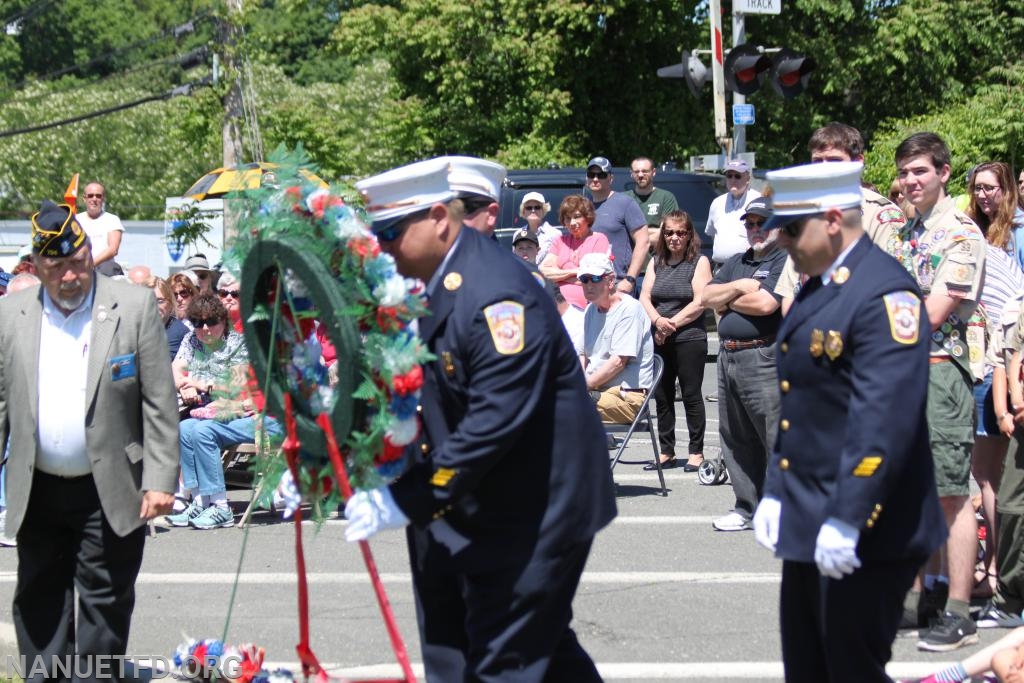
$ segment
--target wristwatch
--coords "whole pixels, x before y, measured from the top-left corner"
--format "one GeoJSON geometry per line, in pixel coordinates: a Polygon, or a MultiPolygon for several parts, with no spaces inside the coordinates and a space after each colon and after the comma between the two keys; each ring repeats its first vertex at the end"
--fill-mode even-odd
{"type": "Polygon", "coordinates": [[[636,283],[636,278],[632,276],[627,274],[622,279],[628,282],[633,286],[635,287],[636,283]]]}

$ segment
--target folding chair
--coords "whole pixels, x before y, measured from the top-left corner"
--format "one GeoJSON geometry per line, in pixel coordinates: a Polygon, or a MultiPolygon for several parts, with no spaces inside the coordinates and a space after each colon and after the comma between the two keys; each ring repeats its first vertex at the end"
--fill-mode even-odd
{"type": "Polygon", "coordinates": [[[611,463],[612,471],[618,463],[631,437],[637,429],[646,429],[651,438],[653,457],[661,486],[663,496],[667,496],[667,489],[662,469],[658,447],[658,438],[650,412],[650,403],[654,393],[654,388],[659,385],[664,369],[663,359],[659,355],[654,355],[653,379],[651,387],[646,394],[634,420],[630,425],[604,424],[605,431],[610,434],[617,434],[625,430],[625,435],[611,463]]]}

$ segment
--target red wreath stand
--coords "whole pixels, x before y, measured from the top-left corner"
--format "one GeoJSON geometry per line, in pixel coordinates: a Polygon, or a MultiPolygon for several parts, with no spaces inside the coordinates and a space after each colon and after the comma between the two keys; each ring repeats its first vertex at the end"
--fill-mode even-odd
{"type": "MultiPolygon", "coordinates": [[[[324,670],[310,647],[309,634],[308,588],[302,540],[302,513],[300,507],[294,513],[295,544],[298,580],[299,642],[296,648],[305,679],[315,678],[318,683],[333,681],[344,683],[353,680],[329,676],[324,670]]],[[[402,678],[358,679],[366,683],[416,683],[405,645],[397,626],[396,620],[368,543],[364,540],[358,543],[385,622],[394,655],[403,672],[402,678]]],[[[316,421],[324,433],[331,463],[341,492],[347,501],[353,493],[330,419],[326,414],[320,414],[316,421]]],[[[286,437],[281,445],[294,481],[299,482],[298,463],[300,444],[297,434],[291,396],[286,392],[284,396],[286,437]]]]}

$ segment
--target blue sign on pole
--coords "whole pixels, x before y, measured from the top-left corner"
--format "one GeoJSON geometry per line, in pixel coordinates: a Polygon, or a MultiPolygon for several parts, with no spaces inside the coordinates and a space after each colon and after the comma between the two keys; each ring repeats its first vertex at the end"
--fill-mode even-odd
{"type": "Polygon", "coordinates": [[[753,125],[755,122],[755,107],[751,104],[736,104],[732,106],[733,125],[753,125]]]}

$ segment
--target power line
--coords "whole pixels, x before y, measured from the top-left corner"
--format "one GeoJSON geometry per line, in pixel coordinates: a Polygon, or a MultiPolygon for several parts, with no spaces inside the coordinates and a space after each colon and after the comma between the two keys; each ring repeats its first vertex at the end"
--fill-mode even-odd
{"type": "Polygon", "coordinates": [[[9,87],[8,91],[17,90],[30,83],[49,80],[90,67],[131,50],[157,42],[169,36],[179,39],[186,34],[194,32],[196,22],[208,16],[210,12],[203,12],[187,22],[174,27],[170,27],[155,35],[114,49],[94,57],[86,62],[65,67],[37,76],[25,79],[9,87]]]}
{"type": "Polygon", "coordinates": [[[55,0],[40,0],[40,1],[12,15],[3,21],[3,27],[13,24],[19,21],[28,21],[34,18],[44,11],[55,0]]]}
{"type": "Polygon", "coordinates": [[[43,92],[19,98],[16,92],[9,104],[21,104],[74,92],[81,89],[96,85],[115,78],[126,76],[155,67],[164,65],[177,64],[185,71],[204,63],[209,53],[209,46],[201,46],[192,51],[166,59],[157,60],[128,69],[106,75],[90,81],[83,81],[62,89],[43,92]]]}
{"type": "Polygon", "coordinates": [[[194,88],[209,85],[212,81],[211,77],[207,77],[201,80],[176,87],[164,93],[149,96],[130,102],[65,119],[29,127],[0,131],[0,139],[45,130],[94,118],[136,107],[150,102],[168,99],[179,96],[189,96],[194,88]]]}

